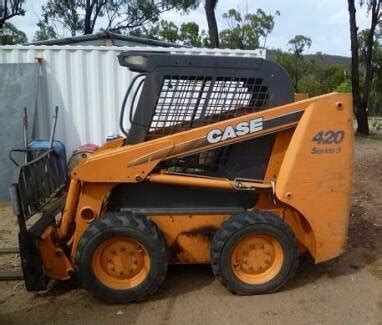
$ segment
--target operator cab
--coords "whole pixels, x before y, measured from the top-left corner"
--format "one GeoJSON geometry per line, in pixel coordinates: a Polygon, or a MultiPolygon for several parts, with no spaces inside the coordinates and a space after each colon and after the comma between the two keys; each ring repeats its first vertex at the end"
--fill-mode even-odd
{"type": "MultiPolygon", "coordinates": [[[[193,127],[205,125],[274,106],[282,105],[293,101],[293,85],[286,71],[280,65],[256,56],[231,55],[218,53],[206,54],[187,52],[141,51],[129,51],[121,53],[118,57],[120,65],[128,67],[131,71],[139,73],[134,79],[129,88],[127,98],[135,87],[135,92],[131,99],[130,115],[131,125],[126,144],[133,144],[175,133],[189,129],[193,127]],[[140,98],[135,106],[137,94],[141,90],[140,98]]],[[[121,114],[121,128],[126,135],[123,124],[123,114],[121,114]]]]}

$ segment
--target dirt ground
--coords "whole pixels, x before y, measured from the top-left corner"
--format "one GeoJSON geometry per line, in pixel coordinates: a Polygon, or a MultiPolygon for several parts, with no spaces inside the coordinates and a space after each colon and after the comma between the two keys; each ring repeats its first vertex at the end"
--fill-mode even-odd
{"type": "MultiPolygon", "coordinates": [[[[347,252],[335,260],[317,266],[308,260],[303,261],[294,279],[280,292],[269,295],[242,297],[232,295],[214,279],[209,266],[170,266],[167,283],[151,300],[142,303],[109,305],[96,299],[83,290],[75,289],[69,284],[56,285],[48,293],[36,294],[26,292],[22,281],[0,282],[0,324],[25,323],[51,323],[64,324],[90,323],[159,324],[281,324],[311,323],[334,324],[382,324],[382,213],[382,142],[382,137],[357,138],[355,152],[355,172],[353,194],[353,204],[347,252]]],[[[12,246],[16,244],[16,223],[8,206],[0,206],[0,246],[12,246]]],[[[0,269],[9,269],[18,267],[18,256],[5,257],[0,255],[0,269]]]]}

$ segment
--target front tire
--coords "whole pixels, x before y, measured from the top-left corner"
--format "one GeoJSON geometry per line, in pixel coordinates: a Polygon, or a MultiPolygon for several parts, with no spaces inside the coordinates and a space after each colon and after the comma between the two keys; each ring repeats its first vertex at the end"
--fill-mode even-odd
{"type": "Polygon", "coordinates": [[[211,247],[211,264],[213,272],[220,282],[232,292],[241,295],[249,295],[275,292],[283,286],[288,280],[294,276],[298,263],[298,249],[295,237],[289,226],[280,218],[269,212],[263,211],[247,212],[235,215],[222,224],[214,236],[211,247]]]}
{"type": "Polygon", "coordinates": [[[165,279],[168,265],[168,255],[165,241],[161,233],[155,224],[144,217],[129,213],[118,212],[114,213],[108,213],[103,217],[93,222],[82,236],[79,242],[75,259],[76,267],[81,286],[100,298],[117,302],[128,302],[141,300],[156,292],[165,279]]]}

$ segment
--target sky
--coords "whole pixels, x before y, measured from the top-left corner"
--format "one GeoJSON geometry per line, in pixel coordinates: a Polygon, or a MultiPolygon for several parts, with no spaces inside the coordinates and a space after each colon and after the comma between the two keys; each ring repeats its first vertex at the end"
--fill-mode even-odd
{"type": "MultiPolygon", "coordinates": [[[[347,8],[347,0],[244,0],[219,0],[216,10],[219,31],[228,27],[226,23],[222,18],[223,13],[228,11],[231,8],[255,12],[259,7],[269,13],[273,13],[278,9],[281,15],[275,18],[275,28],[268,38],[266,48],[278,48],[288,51],[288,41],[299,33],[312,38],[312,46],[306,53],[311,53],[322,52],[328,54],[350,56],[349,18],[347,8]]],[[[27,14],[23,17],[16,17],[9,21],[26,33],[29,40],[32,40],[34,34],[37,29],[36,25],[39,19],[41,12],[41,6],[47,0],[26,0],[26,6],[27,14]]],[[[200,5],[198,9],[187,14],[183,14],[173,11],[162,14],[161,18],[172,21],[179,25],[185,22],[193,21],[198,23],[201,29],[207,30],[207,25],[203,5],[200,5]]],[[[369,19],[364,8],[357,11],[357,18],[360,29],[367,28],[369,19]]]]}

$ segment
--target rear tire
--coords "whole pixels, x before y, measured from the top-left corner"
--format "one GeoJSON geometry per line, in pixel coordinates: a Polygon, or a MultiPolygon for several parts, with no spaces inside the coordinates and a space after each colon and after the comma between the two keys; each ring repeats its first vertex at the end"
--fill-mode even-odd
{"type": "Polygon", "coordinates": [[[269,293],[277,291],[290,279],[294,276],[298,263],[298,249],[295,237],[289,226],[280,218],[269,212],[261,211],[239,213],[224,222],[215,234],[211,246],[211,264],[213,272],[220,282],[232,292],[241,295],[247,295],[269,293]]]}
{"type": "Polygon", "coordinates": [[[82,236],[79,242],[75,259],[75,264],[82,287],[90,291],[100,298],[116,302],[124,302],[139,301],[156,292],[165,279],[168,266],[168,255],[165,241],[161,233],[155,224],[144,217],[125,212],[108,213],[103,217],[93,222],[82,236]]]}

